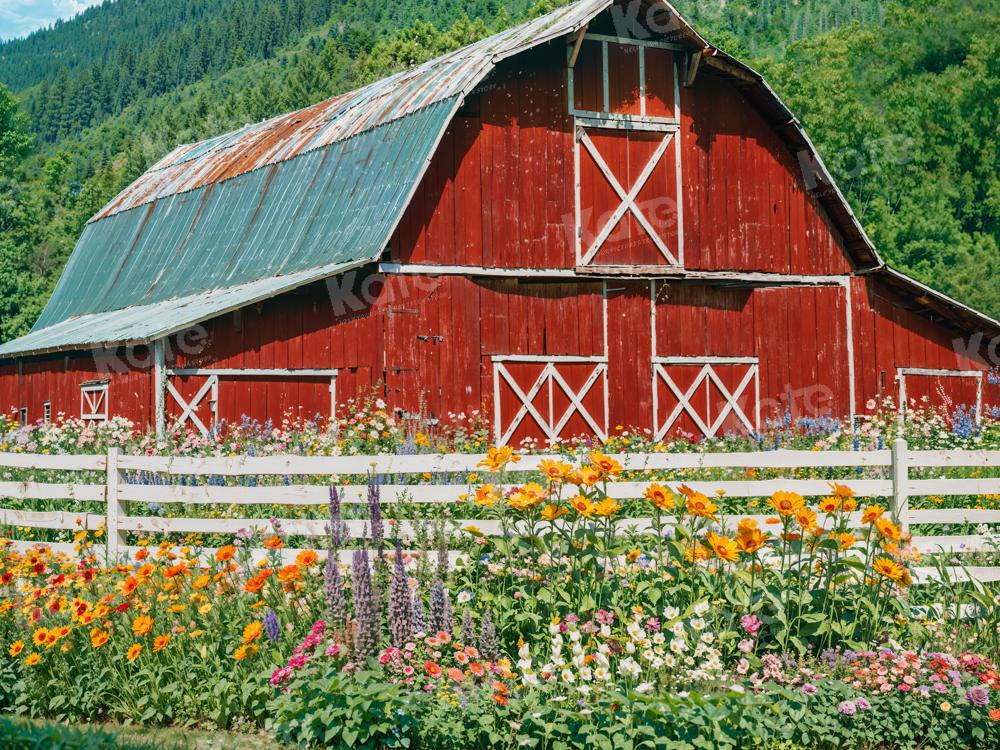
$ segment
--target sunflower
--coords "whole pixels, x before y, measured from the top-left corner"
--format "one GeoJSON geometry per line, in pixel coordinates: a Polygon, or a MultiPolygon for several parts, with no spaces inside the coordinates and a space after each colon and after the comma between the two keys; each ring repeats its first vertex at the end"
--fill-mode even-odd
{"type": "Polygon", "coordinates": [[[802,529],[807,530],[811,529],[816,526],[817,514],[811,509],[803,506],[797,509],[794,515],[797,522],[802,529]]]}
{"type": "Polygon", "coordinates": [[[835,537],[838,541],[842,550],[847,550],[857,542],[858,538],[853,534],[849,532],[835,534],[835,537]]]}
{"type": "Polygon", "coordinates": [[[48,632],[46,628],[40,628],[35,630],[32,637],[32,640],[35,646],[39,646],[43,645],[46,641],[48,637],[48,632]]]}
{"type": "Polygon", "coordinates": [[[892,559],[885,557],[879,557],[873,563],[873,570],[879,575],[890,580],[898,582],[902,581],[906,571],[904,567],[892,559]]]}
{"type": "Polygon", "coordinates": [[[24,642],[20,640],[16,640],[9,646],[8,652],[11,657],[16,657],[24,650],[25,646],[24,642]]]}
{"type": "Polygon", "coordinates": [[[132,662],[136,660],[140,654],[142,650],[142,644],[136,643],[129,647],[127,652],[126,657],[129,662],[132,662]]]}
{"type": "Polygon", "coordinates": [[[668,511],[673,509],[676,504],[676,499],[673,493],[667,488],[657,483],[652,483],[647,488],[644,494],[645,498],[656,507],[659,511],[668,511]]]}
{"type": "Polygon", "coordinates": [[[829,514],[834,513],[841,507],[841,497],[833,496],[822,498],[818,504],[818,509],[822,512],[829,514]]]}
{"type": "Polygon", "coordinates": [[[99,648],[107,643],[109,639],[109,633],[106,631],[95,627],[90,633],[90,638],[93,649],[99,648]]]}
{"type": "Polygon", "coordinates": [[[591,466],[583,466],[575,474],[574,483],[590,487],[595,486],[601,480],[602,476],[601,472],[591,466]]]}

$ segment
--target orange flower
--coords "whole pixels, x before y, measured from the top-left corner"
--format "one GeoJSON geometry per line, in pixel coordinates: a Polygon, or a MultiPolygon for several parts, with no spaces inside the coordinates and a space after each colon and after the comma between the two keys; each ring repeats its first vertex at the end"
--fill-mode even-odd
{"type": "Polygon", "coordinates": [[[138,581],[136,578],[129,576],[122,584],[122,594],[127,597],[135,591],[138,585],[138,581]]]}
{"type": "Polygon", "coordinates": [[[107,643],[109,639],[109,634],[107,631],[96,628],[90,631],[90,638],[93,649],[99,648],[107,643]]]}
{"type": "Polygon", "coordinates": [[[769,498],[768,502],[780,516],[785,517],[794,516],[804,505],[804,500],[802,496],[796,493],[783,491],[777,491],[769,498]]]}
{"type": "Polygon", "coordinates": [[[9,655],[12,657],[16,657],[22,652],[25,647],[24,641],[19,640],[15,640],[11,645],[8,650],[9,655]]]}
{"type": "Polygon", "coordinates": [[[25,666],[34,666],[38,664],[41,660],[41,656],[37,653],[33,653],[26,657],[25,662],[25,666]]]}
{"type": "Polygon", "coordinates": [[[736,562],[739,558],[739,552],[737,542],[727,537],[718,535],[713,532],[709,532],[706,536],[706,541],[716,556],[723,560],[731,562],[736,562]]]}
{"type": "Polygon", "coordinates": [[[995,721],[1000,721],[1000,708],[993,708],[988,712],[988,716],[990,720],[995,721]]]}
{"type": "Polygon", "coordinates": [[[852,497],[855,495],[855,491],[849,486],[833,482],[829,482],[832,494],[841,499],[852,497]]]}
{"type": "Polygon", "coordinates": [[[424,667],[426,672],[430,677],[435,678],[442,674],[442,670],[441,666],[436,663],[429,660],[425,662],[424,667]]]}
{"type": "Polygon", "coordinates": [[[676,499],[673,493],[667,488],[657,483],[652,483],[646,489],[644,495],[646,499],[656,507],[659,511],[668,511],[673,509],[676,504],[676,499]]]}
{"type": "Polygon", "coordinates": [[[841,506],[841,510],[847,513],[855,512],[858,506],[857,501],[853,498],[843,498],[841,506]]]}
{"type": "Polygon", "coordinates": [[[577,513],[586,517],[590,517],[594,512],[594,504],[583,495],[577,495],[569,500],[570,505],[577,513]]]}
{"type": "Polygon", "coordinates": [[[141,654],[142,648],[141,644],[136,643],[129,647],[126,656],[128,661],[133,662],[141,654]]]}
{"type": "Polygon", "coordinates": [[[258,575],[250,578],[245,582],[244,587],[247,592],[252,593],[257,593],[261,591],[264,586],[266,578],[262,576],[258,575]]]}
{"type": "Polygon", "coordinates": [[[281,549],[284,545],[282,540],[279,536],[273,535],[268,537],[263,541],[263,545],[266,549],[273,550],[281,549]]]}
{"type": "Polygon", "coordinates": [[[169,634],[163,634],[158,636],[154,640],[153,649],[154,653],[158,653],[166,648],[170,641],[171,637],[169,634]]]}
{"type": "Polygon", "coordinates": [[[613,499],[606,497],[594,504],[593,510],[596,515],[606,517],[615,514],[622,506],[613,499]]]}
{"type": "Polygon", "coordinates": [[[301,568],[309,568],[317,562],[318,556],[316,552],[312,550],[304,550],[299,552],[295,559],[295,563],[301,568]]]}
{"type": "Polygon", "coordinates": [[[48,637],[48,632],[46,628],[39,628],[33,632],[32,640],[35,646],[39,646],[43,645],[46,641],[48,637]]]}
{"type": "Polygon", "coordinates": [[[237,648],[234,653],[233,658],[237,661],[241,661],[257,653],[257,645],[244,645],[237,648]]]}
{"type": "Polygon", "coordinates": [[[138,617],[133,621],[132,628],[133,631],[137,636],[142,637],[148,634],[152,630],[153,624],[153,618],[143,615],[138,617]]]}
{"type": "Polygon", "coordinates": [[[687,496],[686,505],[687,512],[694,516],[699,517],[715,518],[715,514],[718,509],[717,505],[702,493],[695,492],[687,496]]]}
{"type": "Polygon", "coordinates": [[[475,504],[486,507],[493,507],[499,500],[499,495],[495,487],[492,483],[487,483],[477,488],[474,500],[475,504]]]}
{"type": "Polygon", "coordinates": [[[688,562],[692,562],[698,560],[706,560],[712,555],[712,550],[700,543],[685,549],[685,557],[688,562]]]}
{"type": "Polygon", "coordinates": [[[263,624],[257,620],[246,625],[243,631],[242,640],[244,644],[249,644],[258,639],[263,631],[263,624]]]}
{"type": "Polygon", "coordinates": [[[863,512],[861,520],[862,524],[872,524],[883,515],[886,509],[882,506],[878,505],[870,505],[863,512]]]}
{"type": "Polygon", "coordinates": [[[765,546],[768,538],[764,533],[754,526],[745,526],[741,523],[736,536],[736,543],[740,551],[749,554],[753,554],[765,546]]]}
{"type": "Polygon", "coordinates": [[[847,532],[836,534],[835,537],[839,542],[842,550],[846,550],[855,544],[858,540],[854,534],[847,532]]]}
{"type": "Polygon", "coordinates": [[[812,510],[804,506],[797,509],[795,513],[796,522],[805,530],[811,529],[816,526],[817,514],[812,510]]]}
{"type": "Polygon", "coordinates": [[[289,583],[298,580],[301,576],[301,570],[297,565],[291,564],[281,569],[278,574],[278,580],[284,583],[289,583]]]}
{"type": "Polygon", "coordinates": [[[590,451],[588,458],[591,465],[596,470],[607,476],[616,476],[622,472],[621,464],[616,460],[599,451],[590,451]]]}
{"type": "Polygon", "coordinates": [[[227,545],[218,549],[215,554],[215,558],[219,563],[223,563],[227,562],[233,558],[237,551],[235,546],[227,545]]]}
{"type": "Polygon", "coordinates": [[[596,469],[590,466],[583,466],[575,474],[574,483],[590,487],[595,486],[601,479],[601,473],[596,469]]]}
{"type": "Polygon", "coordinates": [[[205,588],[209,585],[211,581],[211,577],[208,575],[202,575],[195,579],[192,583],[192,588],[196,590],[200,590],[205,588]]]}
{"type": "Polygon", "coordinates": [[[543,508],[540,514],[543,519],[548,521],[552,521],[570,512],[568,508],[549,503],[543,508]]]}
{"type": "Polygon", "coordinates": [[[465,675],[459,668],[452,667],[447,670],[448,677],[455,682],[460,682],[465,679],[465,675]]]}
{"type": "Polygon", "coordinates": [[[902,529],[887,518],[876,518],[874,525],[878,533],[882,538],[894,541],[898,541],[902,535],[902,529]]]}
{"type": "Polygon", "coordinates": [[[514,490],[507,499],[507,503],[516,510],[521,511],[530,510],[543,502],[547,494],[545,489],[536,483],[528,483],[522,487],[514,490]]]}

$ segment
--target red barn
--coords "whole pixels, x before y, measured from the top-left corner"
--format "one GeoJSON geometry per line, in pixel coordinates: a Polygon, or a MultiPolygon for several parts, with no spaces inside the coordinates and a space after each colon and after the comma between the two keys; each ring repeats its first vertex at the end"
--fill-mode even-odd
{"type": "Polygon", "coordinates": [[[391,407],[409,416],[446,420],[449,413],[485,409],[503,442],[613,431],[618,425],[699,436],[754,431],[773,415],[862,417],[880,397],[932,399],[981,411],[1000,394],[990,370],[1000,323],[885,267],[795,118],[756,72],[704,41],[666,2],[584,0],[510,30],[330,101],[173,151],[90,220],[41,319],[28,335],[0,347],[0,406],[32,422],[60,413],[97,420],[120,414],[142,424],[207,430],[214,421],[327,415],[348,399],[378,390],[391,407]]]}

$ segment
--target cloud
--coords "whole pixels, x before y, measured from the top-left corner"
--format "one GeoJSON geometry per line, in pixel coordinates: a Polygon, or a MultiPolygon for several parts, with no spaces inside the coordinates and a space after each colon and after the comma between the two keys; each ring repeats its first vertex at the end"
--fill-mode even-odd
{"type": "Polygon", "coordinates": [[[70,18],[90,6],[96,4],[102,0],[0,0],[0,40],[21,36],[48,25],[60,18],[70,18]]]}

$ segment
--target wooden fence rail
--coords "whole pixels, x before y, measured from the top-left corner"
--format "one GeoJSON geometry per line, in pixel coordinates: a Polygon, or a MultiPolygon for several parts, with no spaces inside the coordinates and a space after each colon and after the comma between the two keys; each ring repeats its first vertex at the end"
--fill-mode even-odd
{"type": "MultiPolygon", "coordinates": [[[[104,504],[104,513],[0,508],[0,525],[60,530],[106,528],[106,556],[117,561],[138,549],[125,544],[128,532],[231,534],[241,530],[272,531],[271,520],[259,518],[211,518],[128,515],[126,503],[323,506],[328,503],[328,484],[344,485],[341,496],[347,505],[367,502],[367,488],[362,482],[344,483],[344,477],[362,477],[371,473],[379,479],[382,503],[455,503],[469,491],[468,473],[479,472],[482,455],[450,454],[309,457],[293,456],[184,457],[123,455],[114,447],[104,455],[57,455],[0,453],[0,467],[25,471],[90,472],[96,479],[85,482],[0,481],[0,497],[25,501],[72,500],[104,504]],[[248,487],[250,477],[282,477],[282,483],[248,487]],[[241,477],[243,486],[223,483],[241,477]],[[407,484],[407,478],[424,482],[407,484]]],[[[890,449],[866,451],[776,451],[729,453],[644,453],[615,455],[627,472],[651,470],[663,472],[709,470],[783,470],[793,476],[774,479],[658,480],[674,488],[682,482],[706,494],[741,498],[764,497],[782,489],[813,498],[830,494],[829,480],[796,478],[797,471],[827,468],[874,472],[882,477],[837,479],[863,499],[884,498],[896,519],[907,529],[913,525],[1000,524],[1000,510],[969,508],[941,509],[910,509],[910,496],[1000,496],[1000,451],[939,450],[913,451],[899,438],[890,449]],[[993,468],[994,477],[914,479],[912,469],[993,468]]],[[[914,535],[913,544],[922,552],[946,552],[957,556],[968,552],[995,551],[988,535],[945,535],[914,535]]],[[[325,534],[326,518],[279,520],[286,534],[316,538],[325,534]]],[[[608,495],[619,500],[641,497],[649,482],[624,480],[608,483],[608,495]]],[[[968,568],[956,565],[949,572],[957,578],[971,576],[983,581],[1000,580],[1000,566],[968,568]]],[[[489,519],[454,520],[458,527],[474,526],[485,537],[502,533],[498,523],[489,519]]],[[[545,458],[566,459],[563,455],[527,455],[509,468],[518,472],[533,471],[545,458]]],[[[651,528],[649,518],[628,518],[621,525],[641,530],[651,528]]],[[[347,520],[348,532],[356,538],[364,534],[365,520],[347,520]]],[[[415,523],[402,520],[393,531],[405,537],[413,536],[415,523]]],[[[932,580],[936,574],[932,568],[919,568],[916,581],[932,580]]],[[[722,520],[731,527],[745,516],[724,516],[722,520]]],[[[49,545],[63,551],[72,550],[72,544],[49,545]]],[[[860,514],[853,514],[851,525],[860,525],[860,514]]]]}

